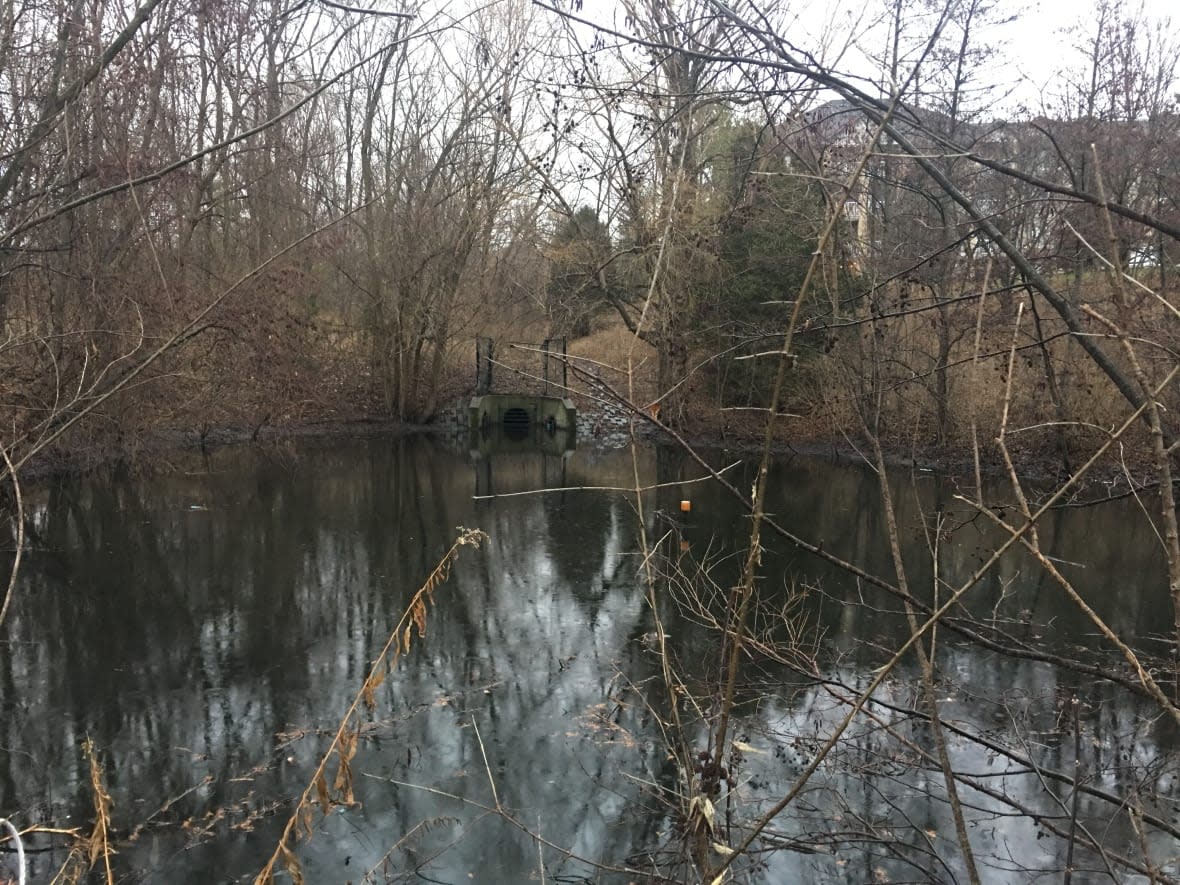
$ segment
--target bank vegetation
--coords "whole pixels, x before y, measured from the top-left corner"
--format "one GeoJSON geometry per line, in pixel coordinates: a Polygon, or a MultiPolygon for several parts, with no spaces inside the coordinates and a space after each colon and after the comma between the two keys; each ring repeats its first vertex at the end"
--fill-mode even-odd
{"type": "MultiPolygon", "coordinates": [[[[999,38],[1008,10],[998,0],[882,1],[852,28],[796,45],[787,11],[701,0],[624,2],[605,19],[573,6],[506,0],[472,9],[153,0],[138,8],[76,1],[8,6],[0,20],[0,434],[6,489],[31,462],[63,451],[134,449],[159,435],[373,417],[426,423],[473,386],[475,338],[492,337],[499,352],[566,337],[573,395],[610,401],[679,442],[704,431],[761,441],[761,467],[750,490],[713,477],[749,513],[749,535],[738,574],[696,612],[718,630],[713,684],[685,722],[687,688],[662,640],[663,590],[680,585],[687,610],[706,598],[703,575],[682,569],[662,537],[639,533],[665,697],[647,699],[663,720],[679,780],[667,790],[681,822],[677,880],[716,882],[756,872],[757,851],[788,850],[771,831],[850,730],[880,712],[873,695],[901,660],[916,661],[920,689],[903,713],[923,731],[898,738],[954,813],[954,836],[922,857],[922,875],[982,881],[961,789],[978,798],[991,788],[956,765],[940,706],[944,679],[933,634],[944,626],[966,642],[1110,683],[1145,700],[1160,720],[1179,725],[1180,547],[1173,488],[1178,440],[1176,263],[1180,258],[1180,123],[1175,92],[1180,43],[1169,26],[1114,0],[1071,35],[1079,50],[1051,86],[1023,104],[998,81],[999,38]],[[841,703],[790,791],[743,819],[718,823],[717,808],[743,749],[734,732],[743,667],[752,653],[772,655],[819,681],[805,641],[759,645],[763,538],[772,532],[891,597],[910,633],[863,685],[832,687],[841,703]],[[1090,610],[1038,538],[1037,522],[1049,507],[1076,502],[1096,465],[1125,467],[1120,488],[1138,495],[1158,535],[1175,616],[1162,651],[1135,648],[1090,610]],[[764,506],[771,451],[798,439],[841,441],[879,475],[891,567],[875,574],[778,525],[764,506]],[[901,554],[886,453],[894,449],[965,458],[974,475],[961,499],[1004,534],[973,575],[918,591],[901,554]],[[1089,620],[1105,651],[1097,658],[1062,656],[958,608],[1008,549],[1022,547],[1089,620]],[[1059,481],[1049,493],[1027,487],[1020,467],[1033,459],[1051,465],[1059,481]],[[993,506],[980,476],[993,467],[1008,481],[1004,507],[993,506]]],[[[1009,807],[1067,845],[1066,882],[1077,850],[1111,875],[1175,881],[1175,862],[1156,851],[1177,829],[1129,789],[1108,800],[1144,834],[1140,845],[1116,852],[1077,822],[1081,775],[1053,770],[1061,815],[1009,807]]],[[[283,868],[296,877],[298,816],[260,880],[283,868]]],[[[315,797],[326,813],[346,778],[315,797]]],[[[296,812],[314,818],[311,783],[296,812]]],[[[934,524],[931,548],[953,540],[934,524]]],[[[1027,763],[1014,745],[1000,754],[1027,763]]]]}
{"type": "Polygon", "coordinates": [[[643,404],[686,433],[749,436],[769,402],[772,352],[827,220],[834,219],[798,328],[798,358],[783,398],[783,441],[859,439],[861,402],[880,392],[880,432],[892,447],[965,454],[973,427],[998,422],[1007,342],[1018,305],[1025,304],[1011,404],[1021,451],[1068,469],[1140,394],[1119,345],[1090,308],[1152,343],[1139,356],[1152,373],[1170,359],[1176,248],[1176,42],[1165,24],[1113,1],[1069,35],[1077,48],[1049,87],[1012,93],[997,64],[1005,9],[982,0],[909,8],[884,2],[850,30],[826,32],[823,52],[780,53],[770,32],[753,34],[709,4],[626,6],[592,25],[576,11],[508,1],[464,12],[418,7],[367,13],[333,4],[156,2],[133,8],[108,3],[20,4],[0,21],[4,87],[0,189],[0,443],[18,468],[51,453],[133,453],[149,439],[362,418],[427,423],[473,386],[475,338],[532,345],[559,336],[601,376],[631,354],[643,404]],[[1112,271],[1130,280],[1126,309],[1116,307],[1112,271]]]}

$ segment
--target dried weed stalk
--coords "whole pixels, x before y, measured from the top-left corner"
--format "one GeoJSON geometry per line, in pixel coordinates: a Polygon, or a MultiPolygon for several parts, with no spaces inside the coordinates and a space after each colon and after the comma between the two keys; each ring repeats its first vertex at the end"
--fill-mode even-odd
{"type": "Polygon", "coordinates": [[[115,881],[111,864],[111,856],[115,853],[110,844],[111,814],[113,803],[105,784],[102,768],[93,742],[88,737],[83,744],[82,749],[88,768],[90,786],[95,815],[94,825],[89,836],[83,837],[70,831],[74,841],[66,860],[51,881],[51,885],[75,885],[91,874],[101,858],[104,885],[114,885],[115,881]]]}
{"type": "MultiPolygon", "coordinates": [[[[938,765],[943,775],[947,798],[952,814],[957,838],[969,881],[974,885],[980,885],[981,881],[968,833],[966,820],[960,798],[943,728],[935,682],[934,651],[934,631],[932,627],[929,648],[921,641],[915,641],[914,648],[920,667],[923,700],[930,720],[931,732],[937,753],[938,765]]],[[[876,467],[889,548],[899,589],[908,594],[909,590],[907,573],[903,557],[896,516],[883,452],[877,435],[865,429],[871,443],[876,467]]],[[[919,625],[913,606],[906,603],[905,614],[912,635],[917,636],[919,625]]]]}
{"type": "MultiPolygon", "coordinates": [[[[1020,479],[1008,443],[1008,426],[1016,343],[1014,334],[1008,369],[1001,423],[996,442],[1004,464],[1009,484],[1028,529],[1020,537],[1020,543],[1106,640],[1119,651],[1149,697],[1159,704],[1160,709],[1180,725],[1180,709],[1159,683],[1150,669],[1086,601],[1043,550],[1027,493],[1020,479]]],[[[1161,385],[1151,385],[1125,326],[1108,318],[1089,305],[1081,309],[1106,327],[1120,342],[1143,396],[1143,403],[1138,412],[1146,412],[1151,435],[1153,457],[1160,488],[1160,516],[1164,529],[1161,541],[1167,560],[1170,587],[1176,619],[1176,635],[1180,639],[1180,550],[1172,485],[1171,456],[1165,445],[1159,396],[1180,370],[1180,366],[1174,366],[1161,385]]],[[[1130,307],[1125,278],[1118,264],[1116,241],[1112,240],[1113,259],[1102,259],[1112,267],[1111,280],[1119,310],[1125,314],[1130,307]]],[[[1018,529],[979,501],[956,496],[1015,538],[1018,529]]],[[[1115,235],[1107,212],[1105,218],[1109,235],[1115,235]]]]}
{"type": "MultiPolygon", "coordinates": [[[[0,456],[6,468],[13,492],[13,502],[16,510],[13,516],[16,532],[14,556],[2,603],[0,603],[0,627],[4,623],[13,595],[19,571],[25,539],[23,498],[18,475],[7,450],[0,445],[0,456]]],[[[0,496],[0,515],[4,513],[3,500],[0,496]]]]}
{"type": "MultiPolygon", "coordinates": [[[[900,646],[884,665],[874,671],[874,678],[857,695],[847,711],[784,796],[764,813],[751,827],[742,841],[714,872],[713,882],[722,882],[722,877],[736,858],[746,853],[772,821],[798,798],[822,763],[840,742],[855,719],[862,714],[866,705],[901,661],[924,635],[947,616],[1013,546],[1019,543],[1043,516],[1065,498],[1119,442],[1129,429],[1140,421],[1148,403],[1141,402],[1103,444],[1098,447],[1088,460],[1017,527],[1011,529],[1011,535],[994,549],[989,555],[929,616],[900,646]]],[[[1151,393],[1155,397],[1180,374],[1179,365],[1151,393]]]]}
{"type": "Polygon", "coordinates": [[[481,529],[461,529],[461,533],[413,597],[376,659],[372,663],[366,677],[340,722],[310,781],[300,796],[270,859],[254,880],[254,885],[273,885],[277,867],[284,869],[296,885],[305,883],[301,864],[294,850],[296,840],[311,839],[316,806],[325,817],[338,805],[351,806],[355,804],[353,762],[362,732],[353,719],[362,704],[370,711],[376,707],[376,691],[385,681],[386,675],[411,648],[415,630],[419,639],[425,636],[429,606],[434,605],[434,592],[449,576],[452,565],[463,547],[478,548],[487,537],[481,529]],[[329,788],[327,772],[333,756],[336,760],[336,771],[329,788]]]}
{"type": "MultiPolygon", "coordinates": [[[[1180,536],[1173,485],[1172,452],[1168,440],[1171,435],[1164,424],[1163,408],[1151,390],[1151,384],[1128,329],[1133,309],[1127,287],[1127,276],[1120,262],[1120,244],[1114,228],[1096,149],[1094,153],[1096,182],[1103,205],[1101,213],[1110,243],[1109,276],[1115,296],[1115,304],[1120,316],[1117,322],[1101,315],[1091,308],[1086,311],[1104,325],[1116,336],[1131,368],[1133,378],[1147,405],[1146,415],[1150,432],[1152,459],[1159,485],[1160,505],[1159,517],[1163,527],[1163,547],[1167,563],[1170,593],[1173,604],[1176,639],[1180,643],[1180,536]]],[[[1180,644],[1176,653],[1176,671],[1180,675],[1180,644]]],[[[1156,297],[1167,304],[1161,293],[1156,297]]]]}

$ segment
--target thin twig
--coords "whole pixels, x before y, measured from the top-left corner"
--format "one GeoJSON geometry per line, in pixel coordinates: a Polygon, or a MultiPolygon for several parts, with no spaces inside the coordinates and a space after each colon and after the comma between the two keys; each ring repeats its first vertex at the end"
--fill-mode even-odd
{"type": "Polygon", "coordinates": [[[23,552],[25,535],[23,501],[21,488],[17,472],[6,449],[0,444],[0,455],[5,465],[14,492],[16,536],[16,548],[3,602],[0,606],[0,627],[3,626],[13,595],[18,575],[23,552]]]}
{"type": "MultiPolygon", "coordinates": [[[[987,559],[930,616],[924,624],[903,643],[885,665],[878,669],[870,683],[860,694],[850,709],[799,776],[790,790],[757,820],[733,855],[728,856],[712,874],[719,875],[729,868],[735,858],[747,850],[771,821],[793,802],[872,696],[913,645],[934,624],[943,619],[1021,537],[1061,498],[1089,472],[1124,433],[1140,419],[1148,404],[1141,401],[1107,442],[1101,445],[1081,467],[1058,488],[1032,516],[989,555],[987,559]]],[[[1171,383],[1180,371],[1180,365],[1171,371],[1159,389],[1171,383]]]]}

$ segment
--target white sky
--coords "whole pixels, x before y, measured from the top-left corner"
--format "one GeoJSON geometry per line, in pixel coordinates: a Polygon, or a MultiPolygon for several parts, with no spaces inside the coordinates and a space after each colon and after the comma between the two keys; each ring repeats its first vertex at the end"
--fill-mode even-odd
{"type": "MultiPolygon", "coordinates": [[[[1004,29],[1009,55],[1016,70],[1036,89],[1052,84],[1053,76],[1068,59],[1072,52],[1069,36],[1061,31],[1071,26],[1079,25],[1092,33],[1096,25],[1096,0],[1030,0],[1018,14],[1018,20],[1004,29]]],[[[1180,3],[1175,0],[1124,0],[1128,9],[1142,8],[1149,18],[1159,20],[1171,17],[1174,24],[1180,26],[1180,3]]]]}
{"type": "MultiPolygon", "coordinates": [[[[1075,47],[1097,32],[1097,0],[999,0],[999,17],[1013,16],[1013,22],[993,27],[978,36],[997,47],[1000,55],[989,74],[980,79],[1009,93],[1008,99],[998,101],[995,109],[1002,114],[1023,106],[1035,111],[1054,98],[1059,89],[1059,72],[1064,68],[1081,66],[1081,56],[1075,47]]],[[[820,34],[829,28],[837,32],[860,31],[860,51],[881,54],[888,39],[886,31],[870,29],[871,18],[880,16],[886,0],[788,0],[799,17],[788,26],[796,43],[817,52],[820,34]]],[[[1174,26],[1169,31],[1169,39],[1180,44],[1180,0],[1121,0],[1126,17],[1141,9],[1148,22],[1172,19],[1174,26]]],[[[849,51],[834,66],[843,72],[875,77],[876,66],[859,60],[857,51],[849,51]]],[[[914,3],[906,13],[914,15],[919,7],[914,3]]],[[[831,50],[824,54],[830,64],[833,60],[831,50]]],[[[1112,6],[1119,0],[1106,0],[1112,6]]]]}

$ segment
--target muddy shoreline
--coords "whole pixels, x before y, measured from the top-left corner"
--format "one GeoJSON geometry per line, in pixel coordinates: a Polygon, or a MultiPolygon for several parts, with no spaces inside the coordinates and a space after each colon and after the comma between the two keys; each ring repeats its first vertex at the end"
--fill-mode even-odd
{"type": "MultiPolygon", "coordinates": [[[[36,460],[19,471],[22,483],[44,481],[118,467],[166,472],[173,468],[171,458],[232,446],[251,445],[265,447],[291,441],[404,437],[421,434],[455,442],[465,436],[465,430],[451,419],[424,424],[407,423],[385,418],[349,418],[251,427],[227,427],[168,431],[137,439],[132,446],[108,445],[96,448],[65,446],[36,460]]],[[[888,466],[903,470],[910,469],[954,479],[972,480],[976,469],[970,452],[935,452],[882,443],[888,466]]],[[[868,465],[868,448],[855,441],[809,437],[794,440],[776,439],[771,452],[780,457],[799,457],[843,465],[868,465]]],[[[681,437],[694,448],[756,457],[762,450],[762,441],[755,436],[716,432],[713,428],[682,432],[681,437]]],[[[1127,492],[1126,474],[1119,464],[1096,465],[1075,492],[1075,497],[1102,500],[1127,492]],[[1087,495],[1096,486],[1103,486],[1103,495],[1087,495]]],[[[1025,456],[1016,464],[1022,480],[1039,489],[1066,480],[1057,459],[1046,456],[1025,456]]],[[[597,433],[579,426],[578,446],[601,448],[619,448],[619,433],[597,433]]],[[[675,438],[649,425],[639,429],[639,438],[646,443],[677,445],[675,438]]],[[[1007,472],[999,459],[989,458],[980,463],[982,475],[995,478],[1007,472]]],[[[1141,469],[1132,474],[1137,484],[1150,483],[1150,473],[1141,469]]]]}
{"type": "Polygon", "coordinates": [[[266,445],[302,439],[355,439],[379,437],[393,438],[430,432],[432,425],[420,425],[379,418],[356,418],[352,419],[314,421],[285,425],[267,425],[260,428],[246,427],[225,427],[197,430],[170,430],[137,439],[133,446],[110,444],[98,447],[65,446],[36,458],[19,471],[22,482],[35,482],[115,467],[142,467],[148,470],[159,468],[166,472],[169,457],[241,445],[266,445]]]}

